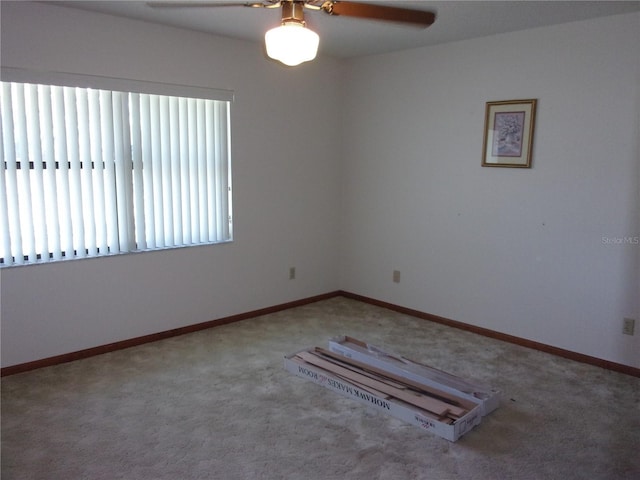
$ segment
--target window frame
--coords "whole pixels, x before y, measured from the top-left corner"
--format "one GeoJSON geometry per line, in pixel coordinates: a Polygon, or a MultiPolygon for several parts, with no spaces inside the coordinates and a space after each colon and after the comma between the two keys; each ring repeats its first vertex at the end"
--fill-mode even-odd
{"type": "MultiPolygon", "coordinates": [[[[225,168],[223,170],[227,177],[224,183],[227,191],[218,190],[217,194],[226,198],[226,212],[228,216],[228,233],[223,240],[207,241],[198,241],[193,243],[141,248],[137,244],[135,249],[113,252],[99,252],[95,255],[86,254],[78,256],[75,247],[71,256],[63,249],[62,258],[53,259],[54,253],[46,249],[36,254],[36,259],[29,259],[28,252],[23,252],[25,258],[21,262],[12,257],[8,263],[4,258],[0,258],[0,268],[7,268],[60,261],[64,261],[160,250],[233,242],[232,194],[231,123],[231,108],[235,98],[233,90],[173,84],[72,73],[39,71],[7,67],[2,67],[0,71],[0,81],[8,82],[124,92],[130,94],[139,94],[221,101],[227,103],[226,110],[225,168]],[[48,252],[48,259],[43,259],[48,252]]],[[[29,158],[29,171],[34,168],[34,161],[29,158]]],[[[96,159],[91,158],[91,171],[95,168],[96,159]]],[[[8,167],[6,161],[2,165],[2,175],[8,167]]],[[[54,169],[58,172],[60,160],[56,160],[54,169]]],[[[43,169],[48,167],[43,160],[43,169]]],[[[129,204],[126,208],[131,215],[129,204]]]]}

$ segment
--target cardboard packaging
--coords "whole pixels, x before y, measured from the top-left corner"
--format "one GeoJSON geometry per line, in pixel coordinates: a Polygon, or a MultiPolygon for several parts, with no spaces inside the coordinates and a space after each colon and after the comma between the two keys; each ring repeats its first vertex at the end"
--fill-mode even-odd
{"type": "Polygon", "coordinates": [[[382,357],[389,355],[399,360],[389,361],[371,353],[371,346],[350,337],[331,338],[329,351],[318,348],[305,349],[284,357],[284,367],[289,372],[381,412],[392,416],[454,442],[481,422],[482,416],[497,406],[497,393],[492,393],[488,398],[480,399],[474,394],[482,391],[495,392],[490,389],[482,390],[470,389],[470,384],[456,377],[432,368],[386,353],[382,357]],[[439,414],[416,405],[432,401],[444,406],[439,414]],[[410,369],[399,369],[395,362],[409,362],[410,369]],[[420,376],[424,372],[429,376],[420,376]]]}
{"type": "Polygon", "coordinates": [[[329,339],[329,350],[393,373],[401,377],[428,384],[447,392],[464,398],[480,405],[482,416],[487,415],[498,407],[500,402],[500,392],[488,386],[469,381],[434,368],[385,351],[378,347],[348,336],[342,336],[329,339]]]}

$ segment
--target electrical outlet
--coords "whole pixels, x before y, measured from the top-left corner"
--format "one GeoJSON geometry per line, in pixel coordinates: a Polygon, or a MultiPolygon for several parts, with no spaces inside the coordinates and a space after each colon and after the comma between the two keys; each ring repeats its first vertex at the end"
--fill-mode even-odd
{"type": "Polygon", "coordinates": [[[397,270],[394,270],[393,273],[393,282],[396,283],[400,283],[400,278],[401,272],[397,270]]]}
{"type": "Polygon", "coordinates": [[[289,270],[289,279],[292,280],[296,278],[296,268],[294,267],[290,267],[289,270]]]}
{"type": "Polygon", "coordinates": [[[630,335],[634,335],[635,325],[635,319],[628,318],[624,318],[623,321],[623,334],[630,335]]]}

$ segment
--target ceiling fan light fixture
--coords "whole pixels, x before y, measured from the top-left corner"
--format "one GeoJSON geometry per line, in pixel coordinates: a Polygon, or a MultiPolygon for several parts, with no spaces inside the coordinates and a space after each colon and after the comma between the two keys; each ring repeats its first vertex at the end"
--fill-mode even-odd
{"type": "Polygon", "coordinates": [[[265,39],[266,50],[269,57],[279,61],[288,66],[295,66],[314,59],[317,53],[319,42],[319,38],[318,34],[307,28],[304,24],[297,21],[289,21],[266,32],[265,39]]]}

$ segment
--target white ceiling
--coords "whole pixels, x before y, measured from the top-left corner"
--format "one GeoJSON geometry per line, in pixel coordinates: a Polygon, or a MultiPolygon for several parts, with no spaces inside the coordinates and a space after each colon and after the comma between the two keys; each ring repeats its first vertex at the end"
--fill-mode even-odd
{"type": "MultiPolygon", "coordinates": [[[[427,10],[436,13],[436,21],[431,27],[424,29],[391,23],[325,15],[324,12],[306,10],[305,18],[309,27],[320,35],[320,53],[343,58],[380,53],[485,36],[494,34],[617,14],[640,10],[640,1],[457,1],[364,1],[360,3],[375,3],[407,8],[427,10]]],[[[101,12],[261,43],[265,31],[280,24],[280,9],[261,9],[238,6],[219,6],[215,8],[152,8],[144,1],[67,1],[55,3],[70,7],[101,12]]]]}

